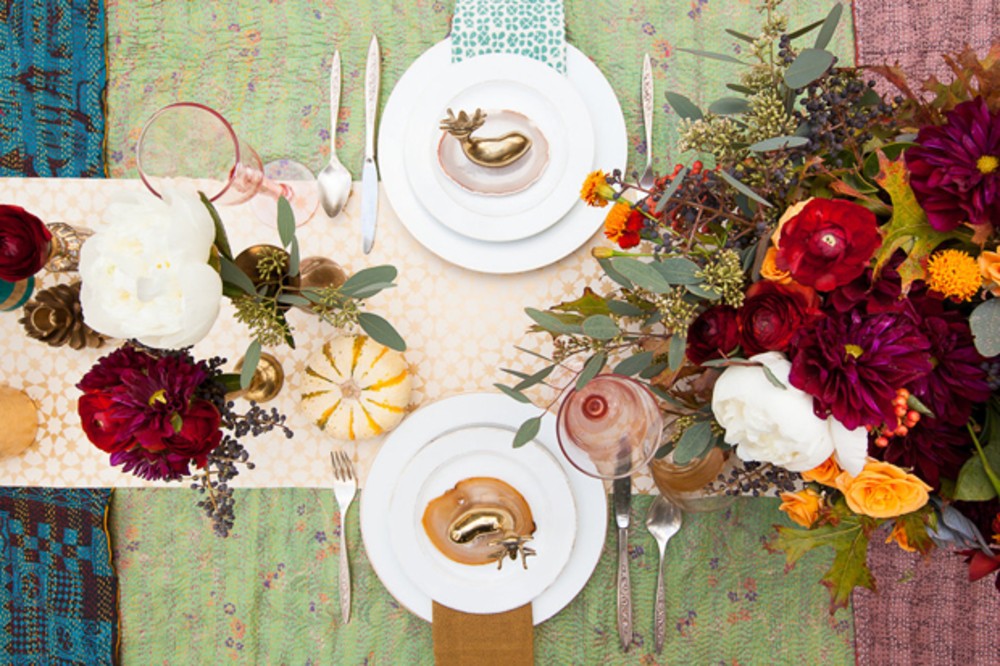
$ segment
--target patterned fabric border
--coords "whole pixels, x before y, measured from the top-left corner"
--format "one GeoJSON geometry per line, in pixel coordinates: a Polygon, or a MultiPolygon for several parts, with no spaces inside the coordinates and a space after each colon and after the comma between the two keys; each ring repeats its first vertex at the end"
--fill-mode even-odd
{"type": "Polygon", "coordinates": [[[564,8],[562,0],[457,0],[451,30],[452,62],[459,62],[478,55],[497,53],[506,53],[526,56],[547,64],[560,73],[566,74],[566,53],[564,8]]]}
{"type": "Polygon", "coordinates": [[[111,493],[109,489],[6,488],[0,488],[0,541],[4,554],[0,582],[0,662],[14,666],[45,664],[76,665],[114,664],[118,644],[117,581],[111,564],[109,540],[106,531],[106,513],[111,493]]]}
{"type": "Polygon", "coordinates": [[[104,175],[104,99],[106,84],[105,38],[105,16],[103,0],[18,0],[0,3],[0,176],[55,177],[100,177],[104,175]]]}

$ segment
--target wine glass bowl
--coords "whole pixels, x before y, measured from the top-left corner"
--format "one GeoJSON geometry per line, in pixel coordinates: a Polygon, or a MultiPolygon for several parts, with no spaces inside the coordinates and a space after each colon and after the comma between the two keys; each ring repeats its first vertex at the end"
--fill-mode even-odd
{"type": "Polygon", "coordinates": [[[629,377],[613,374],[603,374],[593,378],[581,388],[570,390],[563,398],[557,418],[557,436],[561,449],[571,464],[585,474],[602,479],[612,479],[626,477],[640,470],[653,458],[660,443],[663,421],[655,398],[646,386],[629,377]]]}
{"type": "Polygon", "coordinates": [[[165,106],[153,114],[144,125],[136,149],[137,164],[140,177],[148,189],[158,197],[171,184],[188,183],[204,193],[209,200],[219,205],[237,205],[252,200],[253,211],[264,223],[275,224],[278,197],[284,196],[291,205],[298,225],[304,224],[318,207],[319,192],[313,175],[305,166],[290,160],[278,160],[265,165],[256,151],[238,136],[230,122],[217,111],[207,106],[191,102],[180,102],[165,106]]]}

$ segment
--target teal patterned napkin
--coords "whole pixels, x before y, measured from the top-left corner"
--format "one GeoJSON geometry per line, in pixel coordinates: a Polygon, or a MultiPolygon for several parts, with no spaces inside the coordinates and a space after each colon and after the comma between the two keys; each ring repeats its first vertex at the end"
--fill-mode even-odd
{"type": "Polygon", "coordinates": [[[562,74],[566,74],[566,53],[564,8],[562,0],[457,0],[451,30],[452,62],[457,62],[480,55],[495,53],[517,54],[533,58],[549,65],[562,74]]]}

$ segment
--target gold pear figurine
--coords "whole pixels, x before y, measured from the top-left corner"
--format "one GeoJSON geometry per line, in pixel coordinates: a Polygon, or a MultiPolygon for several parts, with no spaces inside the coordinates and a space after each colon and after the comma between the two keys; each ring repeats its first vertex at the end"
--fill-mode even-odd
{"type": "Polygon", "coordinates": [[[483,167],[496,168],[510,165],[525,155],[532,145],[531,139],[518,132],[511,132],[496,138],[481,138],[470,135],[483,125],[487,116],[481,109],[477,109],[471,118],[465,111],[460,111],[457,118],[451,109],[448,109],[448,117],[440,121],[440,128],[455,137],[460,143],[464,154],[474,163],[483,167]]]}

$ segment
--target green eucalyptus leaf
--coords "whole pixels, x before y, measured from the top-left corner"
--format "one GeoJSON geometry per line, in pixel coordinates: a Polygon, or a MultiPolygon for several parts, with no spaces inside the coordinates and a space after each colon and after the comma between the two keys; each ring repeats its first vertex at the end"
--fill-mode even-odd
{"type": "Polygon", "coordinates": [[[617,257],[611,260],[613,267],[619,272],[638,286],[654,293],[665,293],[671,290],[671,284],[660,274],[658,270],[649,264],[630,257],[617,257]]]}
{"type": "Polygon", "coordinates": [[[557,334],[578,334],[582,332],[581,326],[577,325],[567,324],[553,314],[533,308],[525,308],[526,314],[537,324],[546,331],[557,334]]]}
{"type": "Polygon", "coordinates": [[[798,37],[802,36],[821,26],[825,22],[825,18],[824,20],[820,20],[810,24],[800,29],[791,32],[787,35],[790,39],[794,39],[798,37]]]}
{"type": "Polygon", "coordinates": [[[690,293],[703,299],[712,301],[721,300],[722,294],[712,289],[707,288],[699,284],[688,284],[684,286],[690,293]]]}
{"type": "Polygon", "coordinates": [[[279,235],[282,245],[287,248],[295,237],[295,224],[294,213],[289,202],[284,196],[280,196],[277,203],[277,223],[279,235]]]}
{"type": "Polygon", "coordinates": [[[231,261],[233,260],[233,256],[225,228],[216,208],[204,193],[199,190],[198,194],[204,206],[206,207],[213,222],[215,233],[214,245],[221,256],[231,261]]]}
{"type": "Polygon", "coordinates": [[[710,424],[705,421],[698,421],[686,429],[677,443],[673,453],[673,462],[678,465],[685,465],[706,453],[712,444],[712,434],[710,424]]]}
{"type": "Polygon", "coordinates": [[[684,359],[687,345],[686,336],[683,337],[677,334],[671,335],[668,353],[669,368],[675,372],[681,365],[684,359]]]}
{"type": "Polygon", "coordinates": [[[753,200],[767,207],[773,207],[772,204],[762,197],[749,187],[730,174],[723,170],[719,170],[717,173],[720,177],[740,193],[753,200]]]}
{"type": "Polygon", "coordinates": [[[765,375],[769,382],[776,387],[783,390],[787,389],[787,387],[773,372],[770,368],[765,365],[760,365],[765,375]]]}
{"type": "Polygon", "coordinates": [[[680,186],[688,173],[689,169],[685,166],[674,176],[670,184],[661,194],[655,210],[658,214],[663,211],[673,195],[680,186]]]}
{"type": "Polygon", "coordinates": [[[932,410],[923,403],[917,396],[910,394],[907,399],[907,407],[925,416],[932,418],[936,418],[932,410]]]}
{"type": "Polygon", "coordinates": [[[391,282],[380,282],[376,283],[372,283],[353,290],[349,297],[360,299],[364,299],[369,298],[379,293],[383,290],[396,287],[396,284],[391,282]]]}
{"type": "Polygon", "coordinates": [[[747,99],[736,97],[723,97],[712,103],[709,107],[708,112],[719,115],[733,115],[743,113],[749,110],[750,105],[747,99]]]}
{"type": "Polygon", "coordinates": [[[753,37],[737,31],[732,29],[725,29],[725,32],[736,38],[740,40],[752,44],[757,40],[753,37]]]}
{"type": "Polygon", "coordinates": [[[977,351],[984,357],[993,357],[1000,353],[1000,299],[994,298],[982,303],[975,308],[971,314],[969,320],[977,351]]]}
{"type": "Polygon", "coordinates": [[[815,43],[814,48],[819,49],[825,49],[834,35],[842,14],[843,6],[838,2],[828,14],[823,23],[815,43]]]}
{"type": "Polygon", "coordinates": [[[530,399],[519,391],[499,383],[495,383],[494,386],[495,387],[508,396],[524,404],[530,404],[530,399]]]}
{"type": "Polygon", "coordinates": [[[250,385],[260,360],[262,349],[259,339],[254,339],[249,345],[244,354],[240,375],[240,385],[241,389],[246,390],[250,385]]]}
{"type": "Polygon", "coordinates": [[[808,144],[808,138],[797,136],[777,136],[754,143],[748,149],[755,152],[766,152],[783,149],[800,147],[808,144]]]}
{"type": "Polygon", "coordinates": [[[277,296],[277,302],[297,306],[309,307],[312,303],[309,299],[298,294],[288,293],[282,293],[277,296]]]}
{"type": "Polygon", "coordinates": [[[653,351],[644,351],[629,357],[620,362],[612,369],[615,374],[627,376],[633,376],[643,371],[652,363],[654,356],[653,351]]]}
{"type": "Polygon", "coordinates": [[[256,294],[256,288],[251,279],[230,259],[220,254],[220,276],[224,283],[229,283],[237,287],[244,292],[250,294],[256,294]]]}
{"type": "Polygon", "coordinates": [[[582,324],[582,330],[584,335],[599,340],[611,340],[620,334],[621,330],[609,316],[597,314],[586,318],[582,324]]]}
{"type": "Polygon", "coordinates": [[[668,363],[661,362],[650,366],[639,373],[639,377],[646,379],[652,379],[664,371],[668,368],[668,363]]]}
{"type": "Polygon", "coordinates": [[[645,311],[641,308],[628,302],[617,300],[609,300],[608,305],[609,311],[619,316],[636,317],[644,315],[645,311]]]}
{"type": "Polygon", "coordinates": [[[390,323],[380,316],[373,313],[363,312],[358,315],[358,323],[365,333],[366,333],[375,341],[391,349],[402,352],[406,350],[406,345],[404,340],[390,323]]]}
{"type": "Polygon", "coordinates": [[[526,379],[531,376],[529,373],[527,373],[508,368],[500,368],[501,371],[512,375],[520,379],[526,379]]]}
{"type": "Polygon", "coordinates": [[[515,349],[550,363],[556,362],[551,358],[532,350],[516,345],[515,344],[515,349]]]}
{"type": "Polygon", "coordinates": [[[700,279],[695,275],[699,272],[700,268],[695,262],[685,257],[671,257],[650,263],[664,278],[668,282],[672,285],[685,285],[698,283],[700,279]]]}
{"type": "Polygon", "coordinates": [[[556,366],[552,365],[545,368],[533,374],[523,377],[521,382],[514,386],[514,390],[518,391],[522,391],[544,381],[554,370],[556,366]]]}
{"type": "Polygon", "coordinates": [[[576,390],[580,390],[604,368],[608,356],[603,352],[598,352],[589,358],[583,369],[577,378],[575,386],[576,390]]]}
{"type": "Polygon", "coordinates": [[[749,66],[749,64],[730,55],[720,53],[701,50],[685,48],[678,48],[677,50],[702,57],[740,65],[749,66]]]}
{"type": "Polygon", "coordinates": [[[689,98],[679,93],[667,92],[665,95],[667,101],[680,118],[695,120],[699,120],[703,118],[703,113],[689,98]]]}
{"type": "Polygon", "coordinates": [[[346,280],[339,290],[343,294],[349,296],[355,295],[356,291],[371,284],[388,283],[392,283],[398,275],[397,269],[391,265],[381,265],[363,269],[359,271],[346,280]]]}
{"type": "Polygon", "coordinates": [[[291,277],[295,277],[299,275],[300,269],[300,249],[297,237],[293,237],[290,245],[289,256],[288,275],[291,277]]]}
{"type": "Polygon", "coordinates": [[[621,286],[627,289],[631,289],[633,286],[632,282],[615,270],[611,263],[610,259],[604,258],[597,261],[608,277],[621,286]]]}
{"type": "Polygon", "coordinates": [[[739,93],[747,95],[751,95],[756,94],[754,90],[748,87],[737,84],[729,83],[725,85],[729,89],[739,93]]]}
{"type": "MultiPolygon", "coordinates": [[[[955,499],[969,501],[987,501],[993,499],[996,495],[996,490],[990,481],[983,464],[982,458],[977,454],[968,459],[961,469],[956,483],[955,499]]],[[[992,469],[996,470],[1000,469],[1000,447],[991,445],[983,448],[992,469]]]]}
{"type": "Polygon", "coordinates": [[[788,67],[784,75],[784,84],[791,89],[798,89],[803,88],[823,76],[833,63],[834,55],[828,51],[821,49],[804,49],[788,67]]]}
{"type": "Polygon", "coordinates": [[[516,432],[513,444],[513,448],[518,448],[533,440],[538,434],[540,429],[542,417],[538,416],[529,419],[522,423],[516,432]]]}

